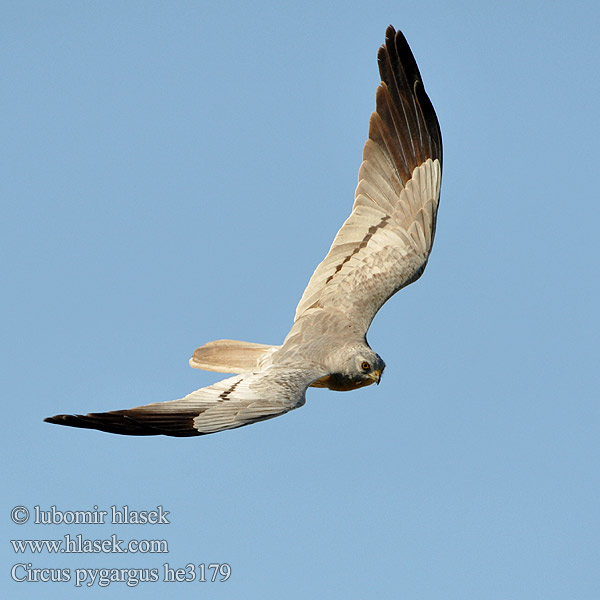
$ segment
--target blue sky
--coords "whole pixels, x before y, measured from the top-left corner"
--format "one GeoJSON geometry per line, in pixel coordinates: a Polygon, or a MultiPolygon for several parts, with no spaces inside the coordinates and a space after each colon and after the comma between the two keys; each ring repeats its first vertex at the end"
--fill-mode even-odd
{"type": "Polygon", "coordinates": [[[385,2],[279,3],[156,2],[3,2],[0,23],[3,146],[1,150],[4,408],[2,526],[5,552],[0,586],[11,598],[162,597],[260,598],[596,599],[599,527],[598,442],[598,116],[599,10],[592,2],[385,2]],[[42,418],[58,413],[100,411],[177,398],[220,377],[188,368],[187,360],[196,346],[219,337],[278,344],[286,335],[303,288],[350,209],[378,77],[375,55],[389,23],[403,30],[415,54],[443,131],[445,163],[436,243],[424,277],[389,301],[374,321],[368,340],[388,365],[381,385],[345,394],[310,389],[306,406],[281,418],[234,431],[193,439],[135,438],[50,426],[42,418]],[[11,566],[30,562],[33,568],[158,568],[166,562],[179,569],[189,563],[229,563],[233,574],[225,583],[113,583],[108,587],[11,581],[11,566]],[[9,518],[14,506],[103,511],[126,504],[135,510],[168,509],[170,525],[16,525],[9,518]],[[8,539],[59,539],[80,533],[88,539],[166,539],[169,554],[15,554],[8,539]]]}

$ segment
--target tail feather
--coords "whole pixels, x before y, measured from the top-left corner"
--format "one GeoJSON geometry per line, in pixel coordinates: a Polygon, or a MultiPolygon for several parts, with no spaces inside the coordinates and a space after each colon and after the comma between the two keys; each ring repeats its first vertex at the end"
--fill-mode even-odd
{"type": "Polygon", "coordinates": [[[260,368],[268,357],[280,347],[234,340],[216,340],[208,343],[196,349],[189,363],[191,367],[216,372],[240,374],[250,372],[260,368]]]}

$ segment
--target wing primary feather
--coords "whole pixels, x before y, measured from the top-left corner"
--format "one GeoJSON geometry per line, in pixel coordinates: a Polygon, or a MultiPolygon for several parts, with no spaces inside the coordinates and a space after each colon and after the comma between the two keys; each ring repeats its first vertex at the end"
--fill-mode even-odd
{"type": "Polygon", "coordinates": [[[178,437],[185,437],[201,435],[199,431],[193,429],[193,419],[197,416],[197,412],[187,412],[183,411],[170,415],[152,415],[152,413],[140,414],[137,418],[133,417],[130,411],[123,410],[100,413],[91,413],[84,415],[58,415],[44,419],[45,422],[78,428],[95,429],[104,432],[135,436],[145,436],[164,435],[178,437]]]}

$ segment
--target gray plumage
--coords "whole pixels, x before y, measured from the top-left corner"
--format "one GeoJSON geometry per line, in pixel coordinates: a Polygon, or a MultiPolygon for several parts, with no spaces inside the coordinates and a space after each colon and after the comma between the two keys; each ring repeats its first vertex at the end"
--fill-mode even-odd
{"type": "Polygon", "coordinates": [[[311,386],[345,391],[378,382],[385,367],[383,360],[367,344],[366,333],[378,309],[397,291],[420,277],[427,263],[434,237],[441,182],[442,160],[441,134],[434,110],[424,90],[418,67],[403,35],[390,26],[377,56],[382,81],[376,93],[376,111],[372,114],[352,212],[337,234],[327,255],[314,272],[298,305],[293,326],[280,347],[230,340],[218,340],[198,348],[190,360],[192,367],[238,374],[200,389],[179,400],[151,404],[123,410],[83,415],[59,415],[48,418],[46,422],[130,435],[195,436],[234,428],[281,415],[304,404],[306,390],[311,386]]]}

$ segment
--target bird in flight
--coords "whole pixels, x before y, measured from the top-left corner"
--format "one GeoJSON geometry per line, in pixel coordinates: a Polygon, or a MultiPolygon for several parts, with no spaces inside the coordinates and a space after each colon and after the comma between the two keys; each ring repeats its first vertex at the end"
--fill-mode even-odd
{"type": "Polygon", "coordinates": [[[376,313],[391,296],[420,277],[428,261],[434,237],[442,174],[442,141],[437,117],[425,91],[415,59],[403,34],[389,26],[377,56],[381,82],[376,92],[376,110],[371,116],[352,212],[337,234],[326,256],[313,273],[298,305],[292,327],[281,347],[231,340],[212,341],[197,349],[190,360],[191,367],[235,375],[176,400],[149,404],[128,409],[82,415],[57,415],[44,420],[51,423],[127,435],[164,435],[182,437],[202,435],[235,428],[282,415],[303,405],[308,387],[323,387],[339,391],[348,391],[379,382],[386,363],[367,344],[366,333],[376,313]]]}

